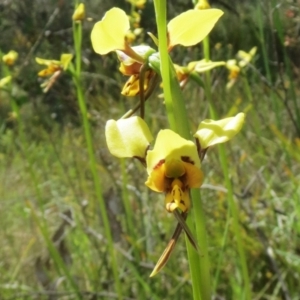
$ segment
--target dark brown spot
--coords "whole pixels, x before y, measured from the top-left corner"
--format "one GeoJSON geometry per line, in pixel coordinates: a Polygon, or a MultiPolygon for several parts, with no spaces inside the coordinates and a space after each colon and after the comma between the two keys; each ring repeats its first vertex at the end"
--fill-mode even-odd
{"type": "Polygon", "coordinates": [[[153,169],[155,170],[156,169],[160,167],[165,161],[163,158],[162,160],[161,160],[157,163],[153,169]]]}
{"type": "Polygon", "coordinates": [[[193,164],[194,166],[194,162],[189,158],[191,157],[185,156],[181,156],[181,160],[187,163],[193,164]]]}

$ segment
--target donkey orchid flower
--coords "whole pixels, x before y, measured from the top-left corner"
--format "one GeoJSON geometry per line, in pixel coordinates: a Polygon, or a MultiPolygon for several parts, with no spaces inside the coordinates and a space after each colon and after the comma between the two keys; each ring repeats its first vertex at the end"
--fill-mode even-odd
{"type": "Polygon", "coordinates": [[[244,51],[240,50],[238,51],[237,55],[240,60],[239,63],[239,67],[243,68],[244,67],[247,65],[248,65],[255,55],[257,50],[257,47],[253,47],[248,53],[244,51]]]}
{"type": "Polygon", "coordinates": [[[149,150],[150,144],[153,138],[147,125],[144,120],[137,116],[126,119],[114,120],[109,120],[106,125],[105,132],[107,144],[110,152],[117,157],[134,157],[139,159],[147,169],[148,178],[145,184],[154,191],[165,193],[165,207],[167,211],[173,213],[179,222],[172,238],[153,270],[150,277],[155,276],[164,266],[167,262],[180,234],[183,228],[192,245],[198,250],[197,243],[185,222],[188,212],[191,208],[190,193],[190,188],[198,188],[202,185],[204,176],[201,168],[200,151],[216,144],[226,142],[235,136],[241,129],[244,119],[244,114],[240,113],[234,117],[216,121],[212,120],[205,120],[201,122],[194,136],[196,139],[196,144],[191,141],[185,139],[170,129],[160,130],[157,136],[153,150],[149,150]]]}
{"type": "Polygon", "coordinates": [[[46,77],[53,74],[58,71],[66,70],[68,67],[73,57],[73,55],[71,54],[62,54],[60,58],[60,61],[54,60],[48,60],[36,57],[36,62],[41,65],[46,65],[44,66],[48,67],[42,70],[38,73],[38,76],[42,77],[46,77]]]}
{"type": "Polygon", "coordinates": [[[178,208],[185,212],[189,210],[190,206],[189,189],[201,186],[203,179],[203,174],[200,168],[201,164],[197,152],[196,145],[191,141],[186,140],[171,130],[167,129],[159,131],[153,150],[148,149],[153,138],[147,125],[141,118],[136,116],[126,119],[121,119],[117,121],[111,120],[107,121],[105,133],[107,144],[109,149],[112,154],[118,157],[134,157],[145,163],[147,167],[148,178],[145,184],[151,189],[157,192],[162,192],[166,193],[165,204],[167,211],[172,212],[178,208]]]}
{"type": "Polygon", "coordinates": [[[193,75],[198,75],[195,73],[203,73],[213,69],[219,66],[222,66],[226,64],[225,62],[221,61],[217,62],[209,61],[202,59],[203,60],[190,62],[187,66],[181,66],[174,64],[175,69],[178,81],[179,81],[181,87],[185,85],[185,84],[189,78],[189,77],[193,78],[193,75]]]}
{"type": "Polygon", "coordinates": [[[41,70],[38,74],[38,76],[43,77],[49,77],[48,79],[44,81],[41,85],[42,88],[45,93],[51,88],[58,78],[62,72],[63,71],[67,70],[70,63],[74,55],[70,54],[62,54],[60,58],[60,61],[56,60],[48,60],[36,57],[36,62],[39,64],[44,65],[47,67],[45,69],[41,70]]]}
{"type": "Polygon", "coordinates": [[[12,50],[7,53],[8,54],[3,55],[2,60],[6,65],[10,66],[14,65],[14,64],[18,57],[18,53],[16,51],[12,50]]]}
{"type": "Polygon", "coordinates": [[[148,178],[145,184],[151,189],[157,192],[163,192],[166,194],[165,201],[165,206],[168,212],[172,212],[178,208],[183,212],[189,211],[191,205],[190,202],[189,192],[190,188],[199,188],[203,181],[203,173],[200,169],[201,165],[196,146],[193,142],[183,138],[171,130],[167,129],[159,131],[153,150],[149,150],[146,157],[148,178]]]}
{"type": "MultiPolygon", "coordinates": [[[[118,8],[111,8],[105,15],[102,20],[95,24],[91,33],[91,41],[95,52],[101,55],[104,55],[112,51],[117,51],[118,57],[121,62],[120,70],[125,75],[131,76],[123,89],[122,94],[129,96],[133,96],[139,93],[139,81],[141,68],[144,64],[148,64],[148,58],[156,51],[148,46],[144,46],[130,47],[127,34],[130,29],[130,22],[128,17],[124,11],[118,8]]],[[[223,13],[220,9],[211,9],[206,11],[194,10],[189,10],[172,19],[168,24],[168,47],[169,51],[176,45],[191,46],[200,42],[211,30],[217,21],[223,13]]],[[[148,83],[155,74],[152,72],[145,72],[145,84],[144,88],[148,88],[148,83]]]]}
{"type": "Polygon", "coordinates": [[[226,62],[226,67],[229,71],[228,80],[229,78],[228,84],[227,82],[226,88],[229,89],[234,85],[238,78],[242,68],[246,67],[248,65],[255,55],[257,50],[257,47],[253,47],[248,53],[244,51],[240,50],[238,51],[237,56],[238,60],[234,59],[231,59],[226,62]]]}
{"type": "Polygon", "coordinates": [[[169,129],[160,130],[157,136],[153,150],[148,150],[153,139],[150,131],[144,120],[137,116],[126,119],[121,119],[117,121],[111,120],[107,121],[105,132],[107,144],[110,152],[117,157],[133,157],[137,158],[145,164],[147,168],[148,178],[145,184],[154,191],[165,193],[165,207],[168,212],[172,212],[178,208],[183,212],[188,212],[191,206],[189,195],[190,188],[199,188],[203,181],[203,174],[197,146],[204,150],[216,144],[225,142],[231,139],[241,130],[245,117],[244,113],[240,113],[233,117],[227,118],[216,121],[207,119],[201,122],[194,136],[196,138],[197,144],[183,138],[176,133],[169,129]]]}

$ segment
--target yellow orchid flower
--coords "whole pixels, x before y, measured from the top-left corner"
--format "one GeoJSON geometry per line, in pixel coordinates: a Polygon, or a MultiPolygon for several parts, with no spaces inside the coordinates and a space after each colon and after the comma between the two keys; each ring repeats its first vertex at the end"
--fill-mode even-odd
{"type": "Polygon", "coordinates": [[[168,129],[159,131],[155,144],[154,149],[148,151],[146,159],[148,178],[145,184],[151,189],[157,192],[163,192],[166,194],[165,201],[165,206],[168,212],[172,212],[178,208],[183,212],[188,212],[191,206],[189,192],[191,188],[199,188],[203,181],[203,173],[200,168],[201,165],[196,146],[192,141],[189,141],[181,137],[176,133],[168,129]]]}
{"type": "Polygon", "coordinates": [[[3,55],[2,60],[6,65],[10,66],[14,65],[14,64],[18,57],[18,53],[16,51],[12,50],[7,53],[8,54],[3,55]]]}
{"type": "MultiPolygon", "coordinates": [[[[117,55],[119,60],[120,60],[120,69],[119,67],[120,72],[124,75],[132,75],[139,74],[141,68],[143,64],[137,61],[123,52],[118,50],[116,50],[117,55]]],[[[133,46],[132,49],[136,53],[141,57],[146,57],[155,52],[154,51],[151,47],[150,47],[146,45],[140,45],[138,46],[133,46]]]]}
{"type": "Polygon", "coordinates": [[[44,81],[41,85],[42,88],[45,93],[51,88],[63,71],[67,70],[68,67],[74,55],[70,54],[62,54],[60,58],[60,61],[56,60],[48,60],[36,57],[36,62],[39,64],[44,65],[48,68],[46,68],[42,70],[38,73],[38,76],[43,77],[49,77],[48,79],[44,81]]]}
{"type": "Polygon", "coordinates": [[[150,277],[156,275],[164,266],[167,262],[179,236],[183,229],[191,243],[198,251],[197,243],[194,238],[185,221],[188,213],[191,207],[190,194],[190,188],[198,188],[202,185],[204,176],[201,167],[201,163],[200,156],[207,148],[216,144],[225,142],[231,139],[240,131],[244,121],[244,114],[240,113],[234,117],[216,121],[210,120],[205,120],[200,124],[198,129],[194,136],[196,139],[196,144],[191,141],[185,139],[170,129],[160,130],[157,136],[153,150],[149,150],[150,144],[153,138],[147,125],[140,117],[131,117],[127,119],[113,120],[109,120],[106,125],[105,132],[106,139],[109,150],[112,154],[118,157],[134,157],[141,161],[147,169],[148,177],[145,183],[149,188],[156,192],[161,192],[165,193],[165,207],[167,211],[173,213],[178,221],[178,224],[171,240],[151,273],[150,277]]]}
{"type": "Polygon", "coordinates": [[[226,64],[226,63],[222,61],[218,62],[208,61],[204,59],[201,59],[203,60],[190,62],[187,66],[181,66],[174,64],[175,69],[177,77],[178,80],[181,87],[183,87],[186,83],[190,76],[191,75],[197,73],[203,73],[213,69],[219,66],[227,65],[226,64]]]}
{"type": "Polygon", "coordinates": [[[66,70],[68,67],[73,57],[73,55],[71,54],[62,54],[60,58],[60,61],[54,60],[48,60],[36,57],[36,61],[38,64],[47,66],[48,67],[42,70],[38,73],[38,76],[42,77],[46,77],[53,74],[58,71],[66,70]]]}
{"type": "MultiPolygon", "coordinates": [[[[170,49],[179,44],[185,46],[191,46],[196,44],[203,40],[204,37],[209,33],[223,13],[220,9],[210,9],[206,11],[194,10],[189,10],[172,19],[168,24],[169,47],[170,49]]],[[[102,55],[106,54],[112,51],[119,50],[125,52],[126,54],[143,62],[143,60],[137,56],[134,57],[134,52],[130,51],[129,47],[126,41],[126,34],[130,27],[129,18],[123,10],[115,7],[109,10],[105,15],[102,20],[96,23],[93,28],[91,35],[92,46],[93,46],[95,52],[102,55]],[[115,29],[112,32],[111,28],[115,29]]]]}
{"type": "Polygon", "coordinates": [[[197,140],[197,144],[183,138],[173,131],[168,129],[162,130],[158,133],[153,150],[148,150],[150,143],[153,139],[147,124],[139,117],[133,117],[126,119],[121,119],[117,121],[109,120],[106,126],[105,132],[107,144],[109,149],[112,154],[118,157],[137,157],[141,160],[146,162],[147,168],[148,178],[145,184],[154,191],[158,192],[162,192],[166,193],[165,204],[167,211],[172,212],[179,207],[183,213],[190,209],[189,189],[202,186],[203,176],[197,145],[199,146],[201,151],[216,144],[225,142],[231,139],[241,130],[245,117],[244,113],[240,113],[233,117],[227,118],[216,121],[207,119],[201,122],[194,136],[197,140]]]}
{"type": "Polygon", "coordinates": [[[226,89],[230,89],[235,83],[240,73],[241,69],[238,65],[236,60],[235,59],[231,59],[226,62],[226,67],[229,71],[228,80],[229,80],[226,86],[226,89]]]}
{"type": "Polygon", "coordinates": [[[239,67],[243,68],[244,67],[249,64],[252,59],[255,55],[257,50],[257,47],[253,47],[248,53],[244,51],[240,50],[238,51],[237,55],[240,60],[239,63],[239,67]]]}
{"type": "Polygon", "coordinates": [[[80,3],[75,10],[73,15],[72,18],[73,21],[83,21],[85,17],[85,5],[82,3],[80,3]]]}
{"type": "MultiPolygon", "coordinates": [[[[142,46],[132,47],[129,45],[132,40],[132,36],[130,33],[130,23],[129,18],[123,10],[115,7],[107,11],[103,19],[95,24],[91,33],[91,40],[94,51],[100,55],[104,55],[112,51],[116,51],[121,62],[120,70],[126,75],[134,75],[126,70],[133,69],[138,70],[140,66],[147,64],[147,58],[156,51],[148,46],[142,46]],[[138,50],[147,48],[147,51],[140,51],[138,50]],[[125,64],[131,59],[131,64],[125,64]],[[132,69],[127,67],[132,65],[132,69]]],[[[211,30],[217,21],[223,13],[220,9],[211,9],[204,12],[199,10],[190,10],[181,14],[173,19],[168,24],[168,39],[169,43],[168,47],[170,51],[176,45],[191,46],[200,42],[211,30]]],[[[139,94],[139,89],[135,88],[140,85],[135,81],[139,80],[136,75],[128,80],[122,92],[129,96],[139,94]],[[132,81],[137,84],[132,85],[132,81]]]]}
{"type": "Polygon", "coordinates": [[[226,67],[229,71],[228,80],[229,78],[228,84],[227,82],[226,88],[229,89],[234,85],[238,78],[242,68],[244,68],[248,65],[255,55],[257,50],[257,47],[253,47],[248,53],[244,51],[240,50],[238,51],[237,55],[238,61],[235,59],[231,59],[226,62],[226,67]]]}

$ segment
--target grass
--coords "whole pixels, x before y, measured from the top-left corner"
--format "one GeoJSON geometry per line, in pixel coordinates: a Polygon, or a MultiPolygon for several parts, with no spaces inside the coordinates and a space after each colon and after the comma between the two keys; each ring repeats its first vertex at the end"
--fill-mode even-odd
{"type": "MultiPolygon", "coordinates": [[[[77,116],[67,115],[62,123],[49,118],[51,109],[38,101],[29,101],[20,107],[20,121],[4,121],[8,116],[3,114],[0,148],[0,291],[0,299],[64,299],[89,298],[109,299],[120,298],[115,287],[115,277],[110,262],[111,252],[107,238],[89,163],[89,155],[85,136],[77,116]],[[21,123],[23,131],[18,130],[21,123]]],[[[243,50],[247,50],[256,45],[259,49],[256,59],[230,90],[226,91],[227,74],[225,69],[212,70],[212,100],[220,117],[234,111],[247,111],[247,120],[241,133],[226,146],[228,176],[232,186],[234,203],[239,207],[238,217],[241,242],[245,252],[253,299],[298,299],[300,263],[299,255],[300,177],[299,137],[298,133],[299,81],[294,74],[299,68],[282,44],[277,45],[283,54],[282,64],[275,65],[270,53],[272,35],[265,30],[270,21],[266,10],[278,3],[269,1],[267,7],[246,5],[248,15],[241,17],[248,21],[255,33],[247,36],[248,44],[243,50]],[[259,15],[258,24],[250,18],[259,15]]],[[[124,299],[189,299],[193,297],[185,243],[181,237],[169,262],[161,273],[150,279],[149,275],[170,237],[176,221],[164,211],[163,196],[147,190],[144,184],[146,177],[144,169],[134,160],[118,160],[110,155],[106,147],[103,130],[106,120],[122,116],[135,100],[120,98],[110,85],[99,88],[104,82],[89,71],[83,82],[89,113],[89,121],[96,163],[96,171],[102,186],[102,194],[111,230],[118,275],[124,299]]],[[[228,193],[217,148],[212,148],[202,165],[206,179],[200,193],[204,210],[214,299],[241,299],[244,295],[241,264],[238,256],[236,236],[227,201],[228,193]]],[[[209,109],[203,89],[189,83],[184,90],[191,127],[195,129],[199,122],[208,117],[209,109]]],[[[147,121],[153,133],[168,126],[162,100],[153,96],[146,105],[147,121]]],[[[221,33],[213,32],[211,54],[218,59],[230,58],[235,52],[222,40],[222,47],[217,51],[213,44],[221,33]]],[[[283,11],[293,8],[287,1],[273,18],[273,26],[280,27],[286,36],[290,34],[283,11]]],[[[9,95],[1,90],[1,107],[9,107],[9,95]]],[[[64,99],[63,87],[58,84],[54,88],[56,99],[64,99]]],[[[192,59],[200,56],[198,47],[186,53],[192,59]]],[[[125,80],[116,74],[119,87],[125,80]]],[[[174,60],[181,57],[182,53],[174,52],[174,60]]],[[[77,98],[72,89],[69,97],[77,98]]],[[[230,28],[225,36],[230,36],[230,28]]]]}

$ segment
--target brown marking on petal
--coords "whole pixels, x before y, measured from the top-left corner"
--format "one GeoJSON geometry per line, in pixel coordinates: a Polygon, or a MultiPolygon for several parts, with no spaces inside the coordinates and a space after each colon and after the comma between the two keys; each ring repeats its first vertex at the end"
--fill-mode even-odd
{"type": "Polygon", "coordinates": [[[193,164],[194,166],[194,162],[189,158],[191,157],[185,156],[181,156],[181,160],[187,163],[193,164]]]}
{"type": "Polygon", "coordinates": [[[153,169],[154,169],[154,170],[158,168],[164,163],[165,163],[165,159],[160,160],[156,165],[155,165],[153,169]]]}

